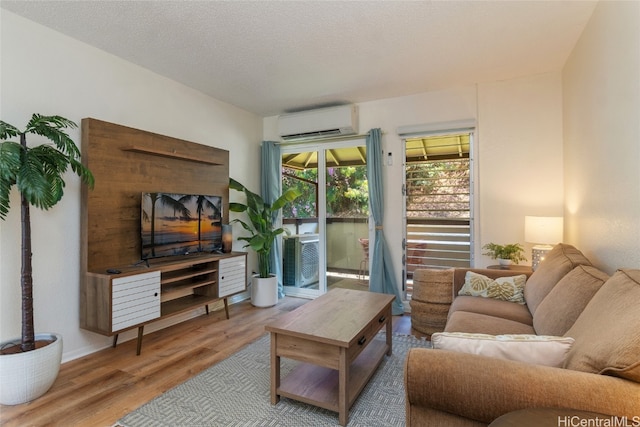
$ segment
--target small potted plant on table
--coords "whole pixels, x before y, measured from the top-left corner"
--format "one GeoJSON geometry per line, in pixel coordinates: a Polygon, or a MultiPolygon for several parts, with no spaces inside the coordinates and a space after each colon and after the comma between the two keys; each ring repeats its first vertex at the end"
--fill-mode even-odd
{"type": "Polygon", "coordinates": [[[261,307],[268,307],[276,304],[278,297],[278,286],[277,277],[271,274],[270,267],[270,256],[275,239],[278,235],[289,232],[283,228],[275,228],[274,223],[278,211],[286,204],[296,199],[301,194],[298,190],[290,189],[286,191],[270,205],[263,200],[261,196],[252,192],[236,180],[230,178],[230,188],[234,190],[244,192],[247,200],[246,204],[229,202],[229,210],[233,212],[246,212],[249,218],[248,223],[236,218],[233,222],[241,223],[245,230],[249,231],[252,235],[238,238],[247,242],[246,247],[250,247],[258,254],[259,274],[252,277],[251,301],[254,306],[261,307]]]}
{"type": "Polygon", "coordinates": [[[57,377],[61,361],[62,347],[62,336],[55,333],[42,333],[34,335],[32,257],[30,205],[47,210],[61,200],[65,184],[63,176],[69,167],[87,184],[92,188],[94,180],[92,173],[80,162],[80,150],[63,129],[78,127],[74,122],[59,116],[45,116],[34,114],[23,131],[0,120],[0,218],[4,220],[9,210],[10,192],[14,184],[20,194],[22,237],[21,247],[22,337],[0,343],[0,403],[10,405],[28,402],[47,392],[57,377]],[[32,147],[27,146],[26,134],[37,134],[49,140],[54,144],[43,144],[32,147]],[[10,138],[18,138],[19,142],[9,141],[10,138]]]}
{"type": "Polygon", "coordinates": [[[484,251],[483,255],[489,256],[493,259],[497,259],[499,264],[502,266],[507,266],[513,263],[517,264],[521,261],[525,261],[526,259],[523,254],[525,249],[518,243],[512,244],[501,245],[493,243],[489,243],[483,246],[484,251]]]}

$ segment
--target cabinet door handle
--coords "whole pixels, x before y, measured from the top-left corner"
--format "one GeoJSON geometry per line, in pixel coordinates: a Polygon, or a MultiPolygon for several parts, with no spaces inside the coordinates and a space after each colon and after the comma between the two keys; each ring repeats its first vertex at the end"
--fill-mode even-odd
{"type": "Polygon", "coordinates": [[[366,338],[364,335],[363,337],[359,339],[358,344],[358,345],[362,345],[366,342],[366,338]]]}
{"type": "Polygon", "coordinates": [[[224,280],[224,276],[223,277],[222,275],[221,280],[224,280]]]}
{"type": "Polygon", "coordinates": [[[380,322],[378,323],[383,323],[386,319],[386,315],[385,317],[384,315],[380,317],[378,321],[380,322]]]}

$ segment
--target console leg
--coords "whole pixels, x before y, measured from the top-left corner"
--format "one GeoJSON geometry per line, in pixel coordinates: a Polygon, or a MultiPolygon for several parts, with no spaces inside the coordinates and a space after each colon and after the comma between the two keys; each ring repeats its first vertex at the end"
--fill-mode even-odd
{"type": "Polygon", "coordinates": [[[113,342],[112,347],[115,348],[117,344],[118,336],[118,334],[115,334],[113,338],[113,342]]]}
{"type": "Polygon", "coordinates": [[[206,315],[209,315],[209,308],[208,304],[205,305],[206,315]]]}
{"type": "Polygon", "coordinates": [[[228,302],[227,298],[224,298],[224,302],[226,317],[228,319],[230,319],[229,311],[228,302]]]}
{"type": "Polygon", "coordinates": [[[142,343],[143,333],[144,326],[140,326],[138,329],[137,347],[136,354],[138,357],[141,353],[141,347],[142,343]]]}

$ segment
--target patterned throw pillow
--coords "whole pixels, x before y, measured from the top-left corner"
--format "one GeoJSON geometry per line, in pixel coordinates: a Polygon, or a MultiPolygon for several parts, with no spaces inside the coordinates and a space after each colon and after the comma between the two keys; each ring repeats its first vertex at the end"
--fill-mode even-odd
{"type": "Polygon", "coordinates": [[[431,336],[433,348],[464,353],[474,354],[503,359],[556,367],[561,367],[574,342],[572,337],[564,337],[533,335],[494,335],[451,332],[435,333],[431,336]]]}
{"type": "Polygon", "coordinates": [[[525,304],[524,295],[524,288],[526,281],[526,275],[521,275],[505,277],[494,279],[488,277],[474,272],[468,271],[465,276],[465,282],[458,295],[476,296],[514,302],[521,304],[525,304]]]}

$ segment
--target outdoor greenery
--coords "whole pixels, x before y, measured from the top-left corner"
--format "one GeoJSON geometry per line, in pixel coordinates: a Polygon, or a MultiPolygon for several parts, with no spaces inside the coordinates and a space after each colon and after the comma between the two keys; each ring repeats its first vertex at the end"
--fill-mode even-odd
{"type": "MultiPolygon", "coordinates": [[[[470,210],[469,175],[469,159],[457,159],[455,160],[412,163],[407,166],[407,217],[430,218],[468,219],[470,210]]],[[[365,218],[369,216],[368,195],[368,183],[366,173],[366,166],[327,167],[327,217],[365,218]]],[[[299,170],[284,167],[282,171],[283,189],[296,189],[301,195],[299,199],[283,208],[283,218],[316,218],[318,170],[314,169],[299,170]]]]}
{"type": "Polygon", "coordinates": [[[300,193],[300,197],[293,203],[284,206],[282,210],[284,218],[316,218],[317,194],[316,190],[317,184],[317,169],[297,170],[287,168],[283,168],[282,173],[282,187],[283,191],[290,189],[294,189],[300,193]]]}
{"type": "Polygon", "coordinates": [[[412,218],[451,219],[468,219],[470,211],[469,172],[469,159],[461,159],[412,163],[406,166],[407,217],[412,218]]]}
{"type": "MultiPolygon", "coordinates": [[[[327,168],[327,189],[326,193],[327,201],[327,217],[367,218],[369,214],[368,199],[368,184],[365,166],[347,167],[333,167],[327,168]]],[[[283,168],[282,175],[283,189],[296,189],[302,196],[294,203],[283,207],[283,217],[288,218],[316,218],[317,194],[316,188],[318,180],[317,169],[300,170],[283,168]]]]}

